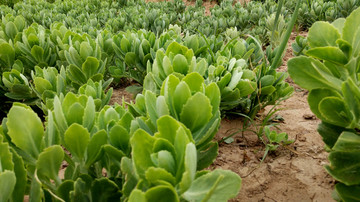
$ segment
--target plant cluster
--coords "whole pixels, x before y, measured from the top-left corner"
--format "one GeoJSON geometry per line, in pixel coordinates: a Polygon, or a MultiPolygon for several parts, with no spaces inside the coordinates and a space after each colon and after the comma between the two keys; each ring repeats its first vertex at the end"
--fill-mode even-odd
{"type": "Polygon", "coordinates": [[[360,102],[359,69],[360,64],[359,60],[360,56],[360,39],[359,35],[360,31],[359,21],[360,15],[360,9],[356,9],[349,17],[338,19],[331,24],[327,22],[317,22],[310,28],[307,40],[309,47],[304,53],[305,55],[291,59],[288,63],[289,71],[290,75],[297,84],[309,91],[308,101],[312,112],[323,122],[318,126],[318,131],[326,145],[329,152],[329,157],[330,165],[324,166],[329,174],[335,178],[338,182],[335,187],[335,198],[344,201],[356,201],[360,200],[360,137],[359,130],[360,110],[359,106],[360,102]]]}

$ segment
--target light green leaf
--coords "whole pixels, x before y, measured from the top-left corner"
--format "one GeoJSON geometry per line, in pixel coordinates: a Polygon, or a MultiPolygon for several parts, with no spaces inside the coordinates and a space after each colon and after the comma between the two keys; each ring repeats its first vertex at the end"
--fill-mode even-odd
{"type": "Polygon", "coordinates": [[[338,140],[332,149],[333,149],[329,156],[330,166],[325,167],[328,172],[337,180],[349,186],[354,185],[360,185],[360,174],[359,176],[360,170],[360,136],[354,133],[350,132],[343,132],[338,139],[338,140]]]}
{"type": "Polygon", "coordinates": [[[336,40],[340,38],[340,34],[336,28],[329,23],[327,22],[315,22],[309,30],[309,31],[307,39],[311,48],[320,47],[333,46],[337,47],[336,40]]]}
{"type": "Polygon", "coordinates": [[[92,136],[88,146],[87,149],[87,153],[86,166],[90,166],[92,164],[99,158],[99,154],[101,153],[101,147],[107,143],[107,134],[105,130],[100,130],[92,136]]]}
{"type": "Polygon", "coordinates": [[[360,17],[360,9],[358,8],[349,15],[346,19],[345,24],[343,30],[343,39],[349,42],[352,46],[354,50],[353,55],[357,57],[360,52],[360,21],[358,20],[360,17]]]}
{"type": "Polygon", "coordinates": [[[293,58],[288,62],[288,70],[290,75],[295,82],[302,87],[306,89],[310,90],[318,88],[328,88],[340,91],[341,87],[342,80],[335,78],[327,68],[327,67],[317,60],[309,58],[302,56],[299,57],[293,58]]]}
{"type": "Polygon", "coordinates": [[[335,64],[344,65],[348,63],[348,60],[344,53],[337,47],[318,47],[310,49],[306,53],[307,55],[312,56],[316,58],[322,60],[326,60],[335,63],[335,64]]]}
{"type": "Polygon", "coordinates": [[[61,164],[64,158],[64,152],[60,145],[55,145],[45,149],[44,151],[40,153],[38,159],[36,163],[37,173],[39,177],[43,176],[56,181],[57,182],[59,182],[59,178],[58,175],[61,164]]]}
{"type": "Polygon", "coordinates": [[[145,173],[148,168],[154,165],[150,157],[152,153],[152,148],[155,141],[155,138],[151,136],[143,130],[141,129],[140,129],[135,132],[130,140],[132,148],[133,161],[134,167],[138,176],[142,178],[145,178],[145,173]]]}
{"type": "Polygon", "coordinates": [[[8,120],[7,122],[8,134],[11,138],[14,144],[21,149],[29,154],[36,159],[41,151],[41,146],[43,142],[44,129],[41,121],[37,114],[31,110],[31,108],[21,104],[14,104],[10,110],[8,114],[8,120]]]}
{"type": "Polygon", "coordinates": [[[94,75],[98,72],[98,69],[100,64],[98,59],[94,57],[87,57],[85,62],[82,65],[82,69],[85,74],[87,79],[91,78],[94,75]]]}
{"type": "Polygon", "coordinates": [[[188,143],[186,146],[185,154],[184,159],[184,167],[185,169],[182,175],[182,178],[180,184],[179,183],[180,189],[180,193],[184,193],[190,187],[192,183],[195,178],[196,171],[197,165],[197,157],[196,148],[194,144],[192,143],[188,143]]]}
{"type": "Polygon", "coordinates": [[[151,167],[146,171],[145,175],[146,179],[151,183],[155,185],[161,184],[160,183],[159,181],[165,181],[170,183],[173,185],[175,185],[175,177],[169,173],[169,172],[162,168],[159,168],[151,167]]]}
{"type": "Polygon", "coordinates": [[[195,132],[200,129],[211,119],[212,115],[212,107],[209,98],[208,98],[203,94],[199,92],[187,100],[186,104],[183,107],[182,111],[180,115],[180,121],[186,126],[193,132],[195,132]]]}
{"type": "Polygon", "coordinates": [[[230,171],[222,170],[215,170],[199,177],[193,182],[191,186],[182,196],[187,200],[196,202],[200,201],[215,202],[225,202],[237,195],[240,189],[241,185],[241,178],[236,174],[230,171]]]}
{"type": "Polygon", "coordinates": [[[175,72],[177,72],[181,73],[185,75],[188,73],[189,67],[187,60],[183,55],[178,54],[174,57],[173,62],[173,68],[175,72]]]}
{"type": "Polygon", "coordinates": [[[7,170],[3,172],[0,172],[0,201],[4,201],[5,202],[9,200],[11,195],[12,194],[16,183],[16,180],[15,173],[12,171],[7,170]]]}
{"type": "Polygon", "coordinates": [[[144,193],[141,191],[137,189],[136,189],[132,191],[131,194],[129,198],[129,202],[147,202],[146,198],[145,193],[144,193]]]}
{"type": "Polygon", "coordinates": [[[145,194],[147,201],[152,202],[152,201],[161,202],[178,202],[179,200],[178,196],[174,188],[169,186],[163,185],[159,185],[161,186],[156,186],[151,188],[147,190],[145,194]]]}
{"type": "Polygon", "coordinates": [[[90,140],[90,135],[88,131],[82,126],[76,123],[74,123],[67,129],[64,135],[65,144],[66,148],[70,151],[72,155],[81,161],[84,158],[85,152],[90,140]]]}

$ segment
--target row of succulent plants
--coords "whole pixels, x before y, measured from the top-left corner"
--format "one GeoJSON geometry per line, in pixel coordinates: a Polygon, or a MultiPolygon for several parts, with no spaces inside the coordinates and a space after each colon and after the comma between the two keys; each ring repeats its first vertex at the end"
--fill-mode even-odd
{"type": "Polygon", "coordinates": [[[49,30],[38,24],[27,26],[23,17],[8,15],[3,19],[0,34],[0,63],[2,75],[2,91],[7,98],[39,106],[45,113],[52,104],[47,102],[61,93],[81,91],[85,93],[93,93],[88,89],[94,89],[99,100],[106,98],[102,105],[107,104],[110,97],[103,92],[113,82],[117,83],[122,78],[130,78],[143,85],[145,90],[150,90],[159,95],[161,84],[169,74],[175,74],[180,78],[188,73],[197,72],[201,75],[207,84],[214,82],[218,84],[222,95],[221,111],[237,111],[247,115],[255,116],[258,110],[283,98],[287,98],[294,90],[284,81],[287,77],[287,73],[277,73],[274,68],[270,68],[270,64],[278,51],[269,46],[266,51],[262,51],[262,47],[256,38],[250,37],[246,40],[229,37],[224,45],[224,38],[220,36],[207,37],[199,35],[182,34],[180,28],[176,26],[156,37],[155,33],[143,30],[122,32],[115,35],[107,31],[103,31],[95,39],[87,34],[79,34],[68,29],[61,23],[54,23],[49,30]],[[93,80],[90,84],[89,79],[93,80]]]}
{"type": "MultiPolygon", "coordinates": [[[[168,29],[170,25],[180,25],[184,31],[192,34],[200,32],[207,36],[224,34],[228,28],[235,27],[243,35],[249,34],[259,37],[263,43],[268,43],[272,41],[269,37],[267,33],[275,30],[275,27],[270,27],[272,19],[277,9],[277,3],[273,0],[268,0],[264,2],[251,1],[245,4],[237,3],[235,4],[231,1],[224,1],[210,9],[211,15],[205,15],[205,8],[202,4],[202,1],[198,1],[195,5],[186,7],[183,1],[179,0],[150,3],[146,3],[143,1],[100,1],[84,0],[80,1],[56,1],[52,3],[43,0],[39,1],[32,0],[16,3],[13,8],[2,5],[0,13],[3,17],[10,13],[15,16],[20,15],[24,16],[28,24],[37,23],[49,29],[54,22],[61,22],[72,30],[79,33],[87,33],[95,38],[104,28],[114,33],[134,29],[143,29],[154,32],[157,35],[168,29]]],[[[340,17],[345,17],[360,5],[360,0],[350,0],[332,1],[315,0],[305,2],[301,5],[299,18],[297,24],[302,27],[307,28],[311,26],[315,21],[322,20],[332,21],[340,17]]],[[[281,11],[284,21],[288,22],[295,7],[295,1],[287,1],[281,11]]]]}
{"type": "Polygon", "coordinates": [[[360,115],[360,87],[359,83],[360,51],[360,9],[356,9],[348,18],[342,18],[338,19],[332,23],[324,22],[316,22],[310,29],[307,38],[302,37],[297,39],[294,52],[301,55],[292,59],[288,63],[289,73],[295,83],[310,91],[308,97],[308,101],[311,111],[322,121],[318,127],[318,132],[322,137],[329,155],[330,164],[324,167],[327,171],[336,181],[334,196],[337,201],[360,201],[360,136],[359,131],[360,127],[359,123],[360,115]]]}

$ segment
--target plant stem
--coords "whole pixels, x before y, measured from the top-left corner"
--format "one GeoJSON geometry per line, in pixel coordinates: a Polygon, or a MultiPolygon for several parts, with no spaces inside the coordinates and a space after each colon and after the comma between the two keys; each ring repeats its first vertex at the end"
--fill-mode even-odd
{"type": "Polygon", "coordinates": [[[297,3],[293,14],[291,20],[289,24],[286,32],[284,38],[283,38],[278,51],[273,62],[271,66],[271,69],[274,70],[277,68],[281,61],[282,56],[285,50],[286,46],[291,34],[293,28],[298,15],[300,4],[302,0],[297,0],[297,3]]]}
{"type": "Polygon", "coordinates": [[[275,18],[274,25],[272,32],[271,39],[269,40],[273,41],[275,32],[277,29],[278,22],[279,18],[282,8],[283,4],[283,0],[279,0],[278,5],[278,6],[275,18]]]}

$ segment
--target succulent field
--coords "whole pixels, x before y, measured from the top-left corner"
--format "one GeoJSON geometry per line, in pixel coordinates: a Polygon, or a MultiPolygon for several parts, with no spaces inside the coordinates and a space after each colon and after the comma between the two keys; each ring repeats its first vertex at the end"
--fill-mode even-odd
{"type": "Polygon", "coordinates": [[[235,1],[225,0],[213,2],[175,0],[156,2],[146,2],[142,0],[0,0],[0,201],[90,201],[168,202],[177,201],[360,201],[360,7],[360,0],[271,0],[235,1]]]}

